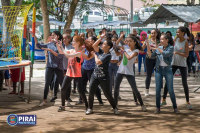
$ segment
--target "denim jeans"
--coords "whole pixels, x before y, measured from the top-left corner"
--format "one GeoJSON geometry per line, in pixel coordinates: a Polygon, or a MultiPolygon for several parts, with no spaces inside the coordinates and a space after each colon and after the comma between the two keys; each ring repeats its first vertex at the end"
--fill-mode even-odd
{"type": "Polygon", "coordinates": [[[172,68],[168,67],[164,67],[160,66],[159,68],[156,68],[155,78],[156,86],[156,107],[159,108],[160,108],[161,95],[162,81],[164,76],[165,78],[165,79],[168,89],[170,96],[173,106],[174,110],[175,109],[177,108],[176,99],[173,87],[173,77],[172,68]]]}
{"type": "Polygon", "coordinates": [[[118,69],[117,63],[109,63],[109,69],[108,67],[110,78],[110,91],[112,95],[112,88],[113,82],[114,80],[112,79],[115,79],[118,69]]]}
{"type": "Polygon", "coordinates": [[[146,54],[143,55],[139,54],[138,57],[138,72],[141,72],[142,61],[143,62],[144,66],[144,72],[146,72],[145,62],[145,58],[146,54]],[[143,59],[144,60],[142,60],[142,59],[143,59]]]}

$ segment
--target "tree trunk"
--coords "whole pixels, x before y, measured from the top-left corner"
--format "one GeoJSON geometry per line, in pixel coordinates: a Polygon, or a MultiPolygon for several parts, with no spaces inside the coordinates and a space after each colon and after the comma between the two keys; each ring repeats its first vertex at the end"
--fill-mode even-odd
{"type": "Polygon", "coordinates": [[[187,0],[187,5],[191,5],[191,4],[190,0],[187,0]]]}
{"type": "Polygon", "coordinates": [[[191,5],[195,5],[195,0],[191,0],[191,5]]]}
{"type": "Polygon", "coordinates": [[[44,43],[48,43],[47,42],[49,35],[50,31],[49,18],[49,13],[47,7],[47,0],[40,0],[41,7],[42,11],[43,20],[43,24],[44,38],[44,43]]]}
{"type": "Polygon", "coordinates": [[[67,20],[66,25],[65,23],[64,32],[65,30],[65,29],[70,28],[72,22],[76,9],[77,5],[79,1],[80,0],[72,0],[71,4],[70,5],[69,14],[66,20],[67,20]]]}

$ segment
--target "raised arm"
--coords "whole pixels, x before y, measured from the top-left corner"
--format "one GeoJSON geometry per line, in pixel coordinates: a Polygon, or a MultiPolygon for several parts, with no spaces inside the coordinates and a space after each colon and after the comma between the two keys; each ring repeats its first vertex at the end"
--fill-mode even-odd
{"type": "Polygon", "coordinates": [[[38,41],[35,35],[32,31],[29,31],[29,32],[32,36],[33,38],[34,36],[34,40],[36,45],[39,49],[46,48],[47,48],[47,45],[46,44],[42,45],[39,43],[38,42],[38,41]]]}
{"type": "Polygon", "coordinates": [[[99,52],[99,46],[98,46],[101,41],[104,36],[105,38],[106,33],[102,33],[102,34],[98,40],[92,45],[95,51],[95,52],[99,52]]]}
{"type": "Polygon", "coordinates": [[[117,46],[121,40],[122,40],[126,33],[126,31],[122,33],[119,38],[116,42],[117,46]]]}

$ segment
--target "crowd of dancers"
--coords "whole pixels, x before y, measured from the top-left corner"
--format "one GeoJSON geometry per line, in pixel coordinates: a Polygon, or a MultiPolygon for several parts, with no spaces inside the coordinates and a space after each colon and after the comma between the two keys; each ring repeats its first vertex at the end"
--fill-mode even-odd
{"type": "Polygon", "coordinates": [[[112,107],[114,114],[119,115],[118,106],[119,106],[118,102],[120,89],[120,84],[125,76],[133,92],[134,104],[140,106],[142,111],[147,111],[142,99],[141,95],[137,88],[135,77],[135,62],[138,61],[138,75],[141,75],[141,69],[142,61],[144,64],[144,73],[146,76],[145,84],[146,88],[145,92],[145,96],[149,96],[149,90],[152,76],[155,70],[156,94],[156,109],[154,113],[160,113],[160,107],[167,104],[166,101],[167,92],[169,92],[173,107],[175,113],[180,113],[177,106],[173,85],[173,76],[178,68],[181,72],[182,82],[186,99],[186,107],[189,109],[193,109],[189,101],[189,94],[187,80],[188,72],[190,73],[192,66],[192,61],[194,54],[194,49],[195,43],[198,44],[198,38],[200,38],[200,34],[196,34],[198,35],[196,43],[194,37],[190,32],[188,28],[183,27],[179,27],[176,33],[176,37],[173,39],[170,31],[161,34],[158,29],[153,29],[148,34],[144,31],[141,32],[139,37],[136,29],[126,37],[126,32],[121,31],[119,36],[116,31],[108,32],[105,27],[100,31],[98,37],[95,33],[94,29],[86,31],[88,33],[80,33],[76,30],[73,37],[71,37],[72,30],[68,29],[62,34],[58,31],[53,31],[50,36],[47,44],[40,44],[34,34],[30,32],[34,38],[37,47],[47,51],[47,57],[48,55],[45,77],[44,95],[43,100],[38,106],[43,106],[47,104],[47,98],[50,86],[53,84],[54,91],[54,95],[50,101],[52,102],[56,100],[59,84],[61,87],[61,105],[58,110],[60,112],[65,110],[65,106],[72,107],[70,96],[72,90],[71,87],[71,82],[74,81],[74,84],[77,88],[80,97],[78,103],[85,103],[85,112],[87,115],[93,113],[94,93],[99,101],[99,105],[103,105],[101,94],[102,91],[112,107]],[[87,83],[89,80],[89,94],[88,99],[85,94],[87,83]],[[163,100],[161,102],[161,90],[164,86],[163,100]],[[165,78],[165,82],[163,85],[163,76],[165,78]],[[113,87],[114,85],[114,93],[112,93],[113,87]]]}

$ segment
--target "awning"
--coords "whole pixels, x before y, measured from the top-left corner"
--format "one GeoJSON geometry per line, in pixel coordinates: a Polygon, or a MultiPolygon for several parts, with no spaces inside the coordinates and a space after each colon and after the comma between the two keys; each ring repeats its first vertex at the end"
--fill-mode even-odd
{"type": "MultiPolygon", "coordinates": [[[[61,22],[54,20],[50,21],[49,22],[50,25],[55,25],[59,26],[64,27],[66,23],[65,22],[61,22]]],[[[43,21],[36,21],[36,27],[37,27],[43,24],[43,21]]],[[[32,26],[32,21],[28,21],[27,24],[28,28],[31,28],[32,26]]],[[[74,24],[72,23],[70,28],[74,28],[74,24]]]]}
{"type": "Polygon", "coordinates": [[[179,22],[198,22],[200,19],[200,5],[194,5],[190,6],[186,5],[168,5],[162,4],[148,19],[144,22],[145,24],[154,23],[159,23],[166,22],[166,20],[171,20],[178,19],[179,22]]]}

